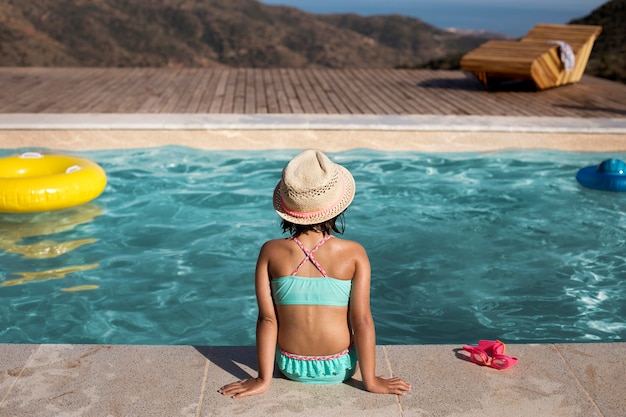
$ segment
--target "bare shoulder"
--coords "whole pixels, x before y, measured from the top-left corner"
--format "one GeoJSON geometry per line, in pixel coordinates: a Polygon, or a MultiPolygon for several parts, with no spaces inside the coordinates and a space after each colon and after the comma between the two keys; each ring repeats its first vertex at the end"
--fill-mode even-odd
{"type": "Polygon", "coordinates": [[[262,248],[270,248],[279,247],[285,243],[286,241],[287,240],[283,238],[279,238],[277,239],[272,239],[267,241],[263,244],[262,248]]]}
{"type": "Polygon", "coordinates": [[[278,248],[284,247],[287,239],[281,238],[277,239],[275,239],[269,240],[264,243],[261,248],[261,251],[274,250],[278,248]]]}
{"type": "Polygon", "coordinates": [[[365,248],[359,243],[355,241],[340,238],[336,238],[334,243],[335,243],[337,249],[342,251],[347,255],[358,258],[363,257],[367,258],[367,254],[365,248]]]}
{"type": "Polygon", "coordinates": [[[289,244],[288,240],[283,238],[273,239],[265,242],[261,247],[259,256],[263,257],[264,256],[271,256],[274,254],[279,253],[283,251],[289,250],[289,244]]]}

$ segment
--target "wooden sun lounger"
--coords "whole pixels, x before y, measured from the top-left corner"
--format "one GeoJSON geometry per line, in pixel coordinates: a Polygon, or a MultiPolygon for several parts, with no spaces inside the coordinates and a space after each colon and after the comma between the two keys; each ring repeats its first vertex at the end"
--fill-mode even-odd
{"type": "Polygon", "coordinates": [[[602,30],[601,26],[579,25],[537,24],[528,34],[519,41],[505,41],[499,40],[489,41],[468,53],[461,60],[462,69],[471,72],[484,84],[489,87],[502,80],[531,80],[538,90],[542,90],[576,82],[581,79],[588,61],[595,40],[602,30]],[[567,43],[571,48],[575,58],[574,66],[571,70],[566,70],[560,56],[560,46],[550,42],[559,41],[567,43]]]}

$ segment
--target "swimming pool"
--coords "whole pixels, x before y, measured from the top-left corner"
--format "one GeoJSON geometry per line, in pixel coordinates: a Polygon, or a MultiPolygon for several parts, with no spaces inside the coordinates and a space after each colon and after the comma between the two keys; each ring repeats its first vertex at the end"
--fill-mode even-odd
{"type": "MultiPolygon", "coordinates": [[[[612,157],[626,159],[626,155],[545,151],[520,151],[485,153],[428,153],[355,150],[330,154],[333,159],[351,169],[357,182],[357,196],[346,215],[346,238],[358,240],[366,247],[372,262],[372,304],[379,344],[468,343],[483,338],[498,338],[511,342],[608,342],[626,339],[626,233],[625,194],[582,189],[573,178],[578,168],[612,157]]],[[[252,275],[258,249],[266,239],[280,236],[279,221],[271,206],[271,194],[285,163],[299,151],[206,151],[182,147],[165,147],[148,149],[80,152],[104,166],[110,180],[103,195],[92,203],[67,210],[36,214],[0,214],[0,343],[67,343],[253,345],[256,313],[252,275]]],[[[21,152],[0,150],[0,156],[21,152]]]]}

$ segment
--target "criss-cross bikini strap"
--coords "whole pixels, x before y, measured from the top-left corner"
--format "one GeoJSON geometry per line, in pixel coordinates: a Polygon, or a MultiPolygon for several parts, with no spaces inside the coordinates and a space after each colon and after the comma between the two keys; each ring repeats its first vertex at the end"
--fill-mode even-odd
{"type": "Polygon", "coordinates": [[[316,267],[323,277],[328,277],[325,271],[314,257],[313,254],[328,240],[334,236],[332,235],[326,235],[310,252],[306,249],[300,240],[293,236],[291,238],[300,248],[304,252],[305,256],[304,258],[293,272],[291,275],[295,276],[304,264],[309,261],[316,267]]]}

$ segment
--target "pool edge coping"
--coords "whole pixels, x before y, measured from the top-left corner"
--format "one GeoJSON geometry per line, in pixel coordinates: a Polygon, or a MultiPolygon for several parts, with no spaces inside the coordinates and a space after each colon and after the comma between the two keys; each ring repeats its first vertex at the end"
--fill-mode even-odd
{"type": "Polygon", "coordinates": [[[542,133],[575,133],[626,134],[626,118],[598,118],[503,116],[445,115],[366,115],[344,114],[337,115],[303,114],[216,114],[160,113],[129,114],[115,113],[74,113],[70,114],[48,113],[2,113],[0,117],[0,130],[342,130],[405,131],[498,132],[542,133]]]}

